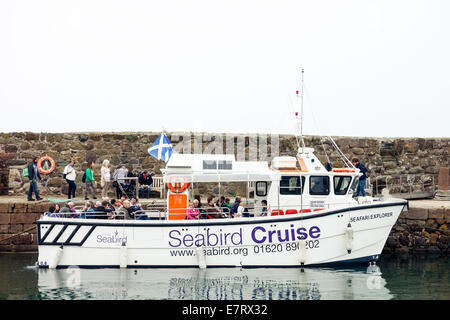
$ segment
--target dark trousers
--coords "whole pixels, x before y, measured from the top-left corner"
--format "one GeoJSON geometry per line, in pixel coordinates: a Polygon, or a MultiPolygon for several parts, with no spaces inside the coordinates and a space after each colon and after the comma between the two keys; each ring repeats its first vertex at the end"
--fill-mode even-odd
{"type": "MultiPolygon", "coordinates": [[[[117,199],[120,199],[122,196],[122,192],[118,184],[116,187],[116,191],[117,199]]],[[[123,185],[122,186],[123,188],[123,185]]]]}
{"type": "Polygon", "coordinates": [[[31,182],[30,180],[30,185],[28,193],[28,200],[31,200],[33,192],[35,193],[36,199],[39,199],[39,194],[38,189],[37,182],[34,178],[31,182]]]}
{"type": "Polygon", "coordinates": [[[69,184],[68,193],[68,199],[75,198],[76,189],[76,185],[74,181],[66,179],[67,183],[69,184]]]}

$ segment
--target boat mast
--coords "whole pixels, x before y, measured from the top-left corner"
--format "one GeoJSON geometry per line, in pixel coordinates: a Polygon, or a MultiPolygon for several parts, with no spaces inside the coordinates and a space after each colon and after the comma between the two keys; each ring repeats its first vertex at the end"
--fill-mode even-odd
{"type": "MultiPolygon", "coordinates": [[[[305,148],[305,144],[303,136],[303,110],[304,92],[304,70],[302,67],[301,72],[301,86],[300,90],[301,96],[300,94],[301,101],[300,120],[300,136],[302,143],[302,148],[303,146],[302,153],[305,148]]],[[[298,90],[297,93],[298,95],[298,90]]]]}

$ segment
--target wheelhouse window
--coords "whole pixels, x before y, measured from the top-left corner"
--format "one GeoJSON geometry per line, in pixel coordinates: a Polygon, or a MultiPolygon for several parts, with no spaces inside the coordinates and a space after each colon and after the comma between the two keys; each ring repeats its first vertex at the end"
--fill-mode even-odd
{"type": "Polygon", "coordinates": [[[228,160],[219,160],[218,163],[218,169],[221,170],[232,170],[232,161],[228,160]]]}
{"type": "Polygon", "coordinates": [[[337,195],[346,195],[349,188],[351,183],[352,177],[348,176],[334,176],[334,193],[337,195]]]}
{"type": "Polygon", "coordinates": [[[356,177],[353,180],[353,182],[350,188],[350,194],[354,193],[356,190],[359,179],[360,178],[356,177]]]}
{"type": "Polygon", "coordinates": [[[330,180],[328,176],[311,176],[310,179],[310,194],[313,195],[328,195],[330,191],[330,180]]]}
{"type": "Polygon", "coordinates": [[[203,160],[203,169],[215,169],[213,170],[217,169],[217,164],[216,160],[203,160]]]}
{"type": "Polygon", "coordinates": [[[280,194],[283,195],[301,195],[303,192],[305,181],[305,177],[301,176],[301,183],[300,180],[300,176],[282,176],[280,182],[280,194]]]}
{"type": "Polygon", "coordinates": [[[263,197],[267,195],[267,182],[265,181],[257,181],[255,185],[256,195],[260,197],[263,197]]]}

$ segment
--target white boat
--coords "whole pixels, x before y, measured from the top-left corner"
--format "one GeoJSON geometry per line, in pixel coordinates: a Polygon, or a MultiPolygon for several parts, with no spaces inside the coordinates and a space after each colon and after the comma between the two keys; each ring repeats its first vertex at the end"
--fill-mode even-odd
{"type": "Polygon", "coordinates": [[[375,199],[371,197],[352,198],[352,194],[360,174],[358,169],[334,169],[328,172],[314,154],[312,148],[300,148],[297,157],[281,157],[273,159],[271,168],[267,162],[239,162],[229,155],[174,154],[163,171],[165,182],[170,186],[182,185],[179,189],[173,188],[167,192],[167,205],[165,211],[149,212],[150,220],[115,220],[42,217],[38,220],[39,267],[131,267],[286,267],[332,265],[376,261],[381,253],[391,229],[408,201],[397,199],[375,199]],[[185,220],[188,203],[197,184],[218,182],[222,185],[232,182],[245,182],[249,187],[248,209],[252,217],[243,217],[185,220]],[[261,200],[268,202],[267,216],[261,216],[261,200]]]}
{"type": "Polygon", "coordinates": [[[233,155],[183,154],[173,154],[162,171],[168,189],[165,208],[147,213],[151,220],[118,220],[59,218],[44,216],[37,221],[38,229],[39,267],[58,268],[71,266],[132,268],[153,267],[287,267],[335,265],[354,263],[368,263],[379,258],[392,227],[407,204],[406,200],[368,197],[352,198],[361,173],[341,154],[348,167],[328,171],[315,155],[313,148],[306,148],[301,134],[303,146],[299,145],[295,157],[275,157],[270,164],[266,161],[236,161],[233,155]],[[250,217],[221,218],[186,220],[187,209],[197,187],[206,183],[217,183],[219,196],[223,186],[232,183],[242,183],[247,185],[247,195],[242,195],[246,202],[250,217]],[[263,216],[262,200],[267,200],[267,214],[263,216]]]}

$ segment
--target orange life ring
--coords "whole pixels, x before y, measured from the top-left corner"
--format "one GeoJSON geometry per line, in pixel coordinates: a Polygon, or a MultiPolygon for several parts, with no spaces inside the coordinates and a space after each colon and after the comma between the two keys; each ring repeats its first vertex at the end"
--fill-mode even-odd
{"type": "Polygon", "coordinates": [[[190,183],[172,182],[174,183],[166,183],[167,188],[173,193],[181,193],[185,191],[190,185],[190,183]]]}
{"type": "Polygon", "coordinates": [[[45,174],[49,174],[54,171],[56,167],[56,163],[55,162],[52,158],[48,156],[44,156],[39,159],[37,165],[38,168],[40,173],[45,174]],[[50,162],[50,168],[46,169],[42,168],[42,165],[44,161],[46,161],[50,162]]]}

